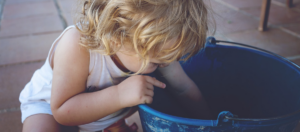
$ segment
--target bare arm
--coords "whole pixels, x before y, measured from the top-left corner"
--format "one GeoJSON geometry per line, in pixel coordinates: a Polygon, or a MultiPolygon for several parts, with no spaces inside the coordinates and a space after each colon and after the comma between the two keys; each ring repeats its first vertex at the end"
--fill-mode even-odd
{"type": "Polygon", "coordinates": [[[115,86],[97,92],[89,93],[83,93],[86,87],[86,83],[89,71],[89,53],[86,49],[79,45],[80,33],[74,28],[67,31],[61,39],[56,49],[54,58],[53,75],[52,87],[51,104],[51,109],[56,120],[60,123],[66,125],[76,125],[83,124],[97,120],[103,117],[119,110],[122,108],[119,104],[119,101],[115,86]]]}
{"type": "Polygon", "coordinates": [[[54,58],[53,75],[51,99],[51,108],[54,118],[60,123],[64,125],[79,125],[89,123],[100,119],[123,108],[129,107],[144,103],[151,103],[153,95],[153,85],[160,87],[164,87],[164,84],[155,79],[148,76],[131,76],[119,84],[114,86],[112,86],[100,91],[89,93],[84,93],[86,87],[86,83],[89,71],[89,52],[78,44],[79,43],[80,33],[74,28],[67,31],[61,39],[56,49],[54,58]]]}
{"type": "Polygon", "coordinates": [[[191,79],[186,75],[181,66],[179,62],[173,62],[168,66],[163,68],[159,68],[159,70],[162,75],[169,83],[171,89],[168,89],[175,97],[179,103],[183,106],[188,113],[190,113],[191,118],[206,119],[212,118],[208,107],[205,100],[202,95],[200,90],[199,89],[191,79]]]}

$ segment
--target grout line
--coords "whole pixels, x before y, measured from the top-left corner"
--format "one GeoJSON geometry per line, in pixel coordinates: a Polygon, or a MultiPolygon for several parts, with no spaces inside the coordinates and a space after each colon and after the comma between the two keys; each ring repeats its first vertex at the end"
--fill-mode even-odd
{"type": "Polygon", "coordinates": [[[63,31],[61,30],[56,30],[58,31],[53,31],[43,32],[35,33],[27,34],[23,34],[12,36],[8,36],[0,37],[0,41],[2,39],[14,38],[28,36],[35,36],[49,34],[56,33],[60,33],[63,31]]]}
{"type": "Polygon", "coordinates": [[[26,64],[34,63],[41,62],[45,61],[47,59],[39,59],[41,60],[37,60],[22,62],[16,63],[6,64],[0,65],[0,68],[11,66],[19,65],[26,64]]]}
{"type": "Polygon", "coordinates": [[[278,1],[274,0],[271,1],[271,2],[276,5],[278,6],[285,7],[286,7],[286,5],[278,1]]]}
{"type": "Polygon", "coordinates": [[[55,4],[57,10],[61,21],[64,29],[67,27],[67,23],[66,20],[62,14],[62,12],[57,0],[53,0],[55,4]]]}
{"type": "Polygon", "coordinates": [[[20,108],[18,107],[13,107],[15,108],[4,109],[0,110],[0,114],[5,113],[17,111],[20,111],[20,108]]]}
{"type": "Polygon", "coordinates": [[[297,33],[283,27],[279,27],[279,29],[285,32],[294,36],[298,38],[300,38],[300,34],[297,33]]]}
{"type": "MultiPolygon", "coordinates": [[[[217,2],[234,10],[238,11],[243,14],[248,16],[249,17],[250,17],[258,21],[260,21],[260,18],[252,15],[243,10],[241,10],[238,8],[231,5],[227,3],[222,0],[214,0],[217,2]]],[[[282,26],[274,25],[273,24],[269,22],[268,25],[269,28],[274,27],[272,28],[277,28],[289,34],[298,38],[300,38],[300,34],[297,33],[287,29],[282,26]]],[[[280,2],[273,0],[271,4],[274,4],[279,6],[286,7],[286,5],[280,2]]],[[[236,33],[235,31],[234,33],[236,33]]]]}
{"type": "Polygon", "coordinates": [[[58,14],[54,13],[45,13],[41,14],[30,14],[22,16],[8,17],[5,18],[5,20],[11,20],[20,19],[29,18],[33,18],[43,16],[55,16],[58,14]]]}
{"type": "Polygon", "coordinates": [[[287,6],[286,4],[275,0],[272,0],[272,4],[274,4],[278,6],[280,6],[286,8],[287,8],[290,10],[298,12],[300,12],[300,9],[296,8],[294,8],[295,6],[294,2],[292,6],[293,7],[288,8],[287,6]]]}
{"type": "Polygon", "coordinates": [[[221,0],[215,0],[215,1],[224,5],[234,10],[239,11],[240,11],[240,9],[229,4],[221,0]]]}
{"type": "Polygon", "coordinates": [[[242,14],[254,19],[255,20],[260,21],[260,17],[257,17],[245,11],[231,5],[227,3],[222,0],[214,0],[217,2],[224,5],[225,6],[229,8],[239,12],[239,13],[243,13],[242,14]]]}

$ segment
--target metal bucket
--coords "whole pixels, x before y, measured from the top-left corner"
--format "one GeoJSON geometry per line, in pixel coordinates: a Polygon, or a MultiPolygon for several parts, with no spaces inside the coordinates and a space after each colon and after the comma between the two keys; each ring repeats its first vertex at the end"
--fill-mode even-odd
{"type": "Polygon", "coordinates": [[[144,132],[165,132],[188,131],[211,132],[292,132],[300,120],[300,70],[299,66],[280,56],[270,52],[243,44],[216,40],[212,37],[209,37],[203,49],[196,55],[183,64],[182,62],[182,67],[190,78],[197,84],[206,100],[215,118],[211,120],[206,120],[185,118],[184,111],[168,93],[161,89],[156,88],[153,103],[150,105],[139,105],[139,111],[144,132]]]}

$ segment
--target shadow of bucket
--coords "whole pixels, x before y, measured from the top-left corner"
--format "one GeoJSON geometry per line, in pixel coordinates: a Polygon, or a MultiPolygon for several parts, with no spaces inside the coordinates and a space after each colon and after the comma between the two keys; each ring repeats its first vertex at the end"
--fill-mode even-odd
{"type": "Polygon", "coordinates": [[[204,47],[201,51],[186,62],[181,64],[188,76],[197,84],[206,100],[216,120],[206,120],[185,118],[184,111],[168,93],[161,89],[155,88],[155,95],[152,105],[139,105],[139,112],[144,132],[165,132],[188,131],[215,132],[292,132],[300,120],[300,69],[297,65],[282,57],[270,52],[264,50],[238,43],[215,40],[213,37],[209,37],[204,47]],[[215,44],[217,43],[228,43],[226,44],[215,44]]]}

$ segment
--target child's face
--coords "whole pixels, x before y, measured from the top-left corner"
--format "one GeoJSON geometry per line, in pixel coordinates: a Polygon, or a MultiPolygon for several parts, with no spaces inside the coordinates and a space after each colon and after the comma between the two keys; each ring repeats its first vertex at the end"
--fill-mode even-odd
{"type": "MultiPolygon", "coordinates": [[[[141,68],[142,64],[143,61],[140,58],[138,54],[137,54],[133,51],[126,50],[126,48],[122,47],[116,54],[121,64],[116,64],[130,71],[135,72],[136,72],[141,68]]],[[[158,67],[166,67],[170,64],[168,63],[160,62],[159,60],[154,58],[150,58],[150,61],[148,65],[144,71],[143,70],[142,74],[146,74],[154,72],[158,67]]],[[[175,40],[170,40],[172,41],[167,42],[165,47],[163,48],[165,49],[170,47],[174,44],[175,40]]]]}
{"type": "MultiPolygon", "coordinates": [[[[130,54],[122,52],[117,52],[116,55],[117,55],[119,59],[122,64],[118,64],[124,66],[123,70],[125,68],[130,71],[134,72],[138,72],[142,65],[142,60],[140,60],[140,57],[136,54],[130,54]]],[[[154,59],[150,59],[150,62],[146,68],[146,69],[141,73],[146,74],[154,72],[160,65],[162,63],[154,59]]]]}

